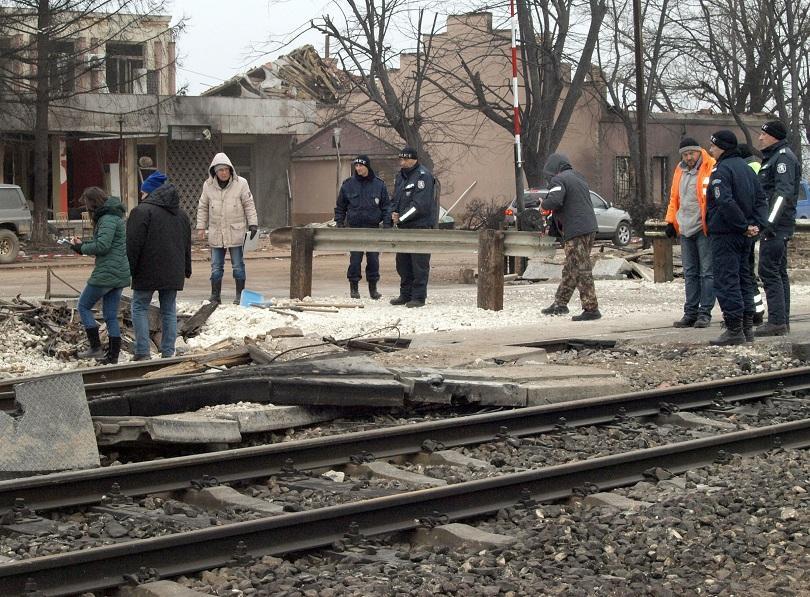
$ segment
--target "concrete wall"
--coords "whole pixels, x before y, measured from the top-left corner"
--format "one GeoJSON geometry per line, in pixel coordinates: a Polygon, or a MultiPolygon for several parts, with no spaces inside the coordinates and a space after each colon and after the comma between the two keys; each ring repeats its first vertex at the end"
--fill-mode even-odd
{"type": "Polygon", "coordinates": [[[287,174],[290,161],[291,136],[285,135],[274,135],[257,137],[254,145],[254,197],[258,213],[260,226],[273,228],[288,225],[289,213],[287,174]]]}

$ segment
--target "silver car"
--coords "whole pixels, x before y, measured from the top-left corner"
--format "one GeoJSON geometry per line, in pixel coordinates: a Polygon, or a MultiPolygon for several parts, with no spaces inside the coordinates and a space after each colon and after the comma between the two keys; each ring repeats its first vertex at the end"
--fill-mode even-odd
{"type": "MultiPolygon", "coordinates": [[[[631,216],[627,211],[614,207],[594,191],[590,191],[591,202],[598,224],[597,240],[611,240],[616,246],[625,246],[631,241],[631,216]]],[[[521,228],[546,231],[545,217],[540,210],[540,202],[548,194],[548,189],[526,189],[524,193],[524,206],[528,213],[523,217],[527,225],[521,228]]],[[[515,198],[505,210],[504,222],[509,227],[514,226],[516,221],[517,207],[515,198]]]]}
{"type": "Polygon", "coordinates": [[[25,198],[19,186],[7,184],[0,184],[0,263],[10,263],[14,262],[19,251],[19,240],[30,234],[32,227],[32,216],[25,198]]]}

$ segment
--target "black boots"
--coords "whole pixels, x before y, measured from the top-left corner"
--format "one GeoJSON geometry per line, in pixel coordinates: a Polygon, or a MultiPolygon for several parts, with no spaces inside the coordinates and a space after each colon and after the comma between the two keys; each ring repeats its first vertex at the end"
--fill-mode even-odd
{"type": "Polygon", "coordinates": [[[710,344],[716,346],[727,346],[744,344],[747,341],[743,331],[743,318],[730,318],[726,317],[725,320],[726,328],[718,339],[710,341],[710,344]]]}
{"type": "Polygon", "coordinates": [[[754,342],[754,313],[744,313],[743,318],[743,323],[742,327],[746,342],[750,343],[754,342]]]}
{"type": "Polygon", "coordinates": [[[597,309],[593,309],[591,310],[584,310],[580,315],[576,315],[572,317],[572,321],[586,321],[597,320],[601,318],[601,312],[597,309]]]}
{"type": "Polygon", "coordinates": [[[209,302],[214,303],[221,303],[221,293],[222,281],[220,280],[218,281],[211,281],[211,295],[209,298],[209,302]]]}
{"type": "Polygon", "coordinates": [[[121,346],[121,337],[111,337],[109,339],[108,349],[102,358],[98,359],[98,363],[103,365],[108,364],[117,364],[119,358],[121,346]]]}
{"type": "Polygon", "coordinates": [[[357,281],[350,281],[350,297],[354,299],[360,299],[359,286],[359,282],[357,281]]]}
{"type": "Polygon", "coordinates": [[[569,308],[565,305],[560,305],[555,302],[548,307],[541,310],[541,313],[545,315],[551,315],[555,316],[569,314],[569,308]]]}
{"type": "Polygon", "coordinates": [[[789,332],[786,324],[775,324],[768,322],[756,328],[755,332],[755,336],[760,337],[784,336],[789,332]]]}
{"type": "Polygon", "coordinates": [[[244,290],[245,286],[245,280],[239,280],[235,280],[236,287],[236,291],[235,298],[232,304],[238,305],[240,304],[242,291],[244,290]]]}
{"type": "Polygon", "coordinates": [[[382,295],[378,292],[377,287],[377,281],[368,281],[369,292],[369,296],[374,300],[380,299],[382,295]]]}
{"type": "Polygon", "coordinates": [[[389,300],[391,305],[405,305],[411,300],[401,295],[398,296],[389,300]]]}
{"type": "Polygon", "coordinates": [[[698,317],[684,314],[681,319],[673,323],[673,327],[678,328],[683,328],[694,327],[698,317]]]}
{"type": "Polygon", "coordinates": [[[76,356],[80,359],[103,358],[105,354],[101,347],[101,343],[99,335],[99,330],[98,326],[93,328],[85,328],[85,332],[89,343],[89,347],[87,350],[78,352],[76,356]]]}

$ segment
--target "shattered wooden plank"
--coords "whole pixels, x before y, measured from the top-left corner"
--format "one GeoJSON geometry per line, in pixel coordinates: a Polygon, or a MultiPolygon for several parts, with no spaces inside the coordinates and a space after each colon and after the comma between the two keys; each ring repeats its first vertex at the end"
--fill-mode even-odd
{"type": "Polygon", "coordinates": [[[184,322],[179,331],[180,335],[186,338],[195,336],[220,304],[212,301],[201,306],[189,319],[184,322]]]}

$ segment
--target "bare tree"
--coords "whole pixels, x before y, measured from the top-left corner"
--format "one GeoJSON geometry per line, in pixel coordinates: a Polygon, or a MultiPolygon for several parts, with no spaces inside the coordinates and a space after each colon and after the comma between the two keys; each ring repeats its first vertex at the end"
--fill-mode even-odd
{"type": "Polygon", "coordinates": [[[338,46],[337,56],[345,70],[354,74],[354,90],[364,96],[380,110],[385,125],[391,128],[409,145],[416,149],[423,164],[429,168],[433,168],[426,131],[433,120],[426,115],[424,107],[426,72],[432,60],[432,41],[436,26],[436,17],[426,31],[425,9],[413,0],[389,0],[385,2],[346,0],[348,7],[340,23],[328,14],[312,22],[312,27],[334,40],[338,46]],[[412,56],[414,68],[408,69],[406,78],[399,69],[393,68],[401,53],[394,49],[390,38],[398,27],[410,22],[409,15],[415,11],[417,16],[413,31],[407,35],[417,43],[412,56]]]}
{"type": "Polygon", "coordinates": [[[47,117],[54,102],[66,100],[78,94],[102,91],[107,89],[80,88],[75,82],[92,67],[80,60],[80,52],[92,52],[112,40],[126,39],[127,34],[143,26],[152,17],[166,12],[165,2],[156,0],[10,0],[0,11],[0,38],[19,40],[2,46],[0,70],[0,88],[4,93],[4,99],[33,109],[34,163],[34,213],[32,237],[35,242],[44,243],[47,239],[49,122],[47,117]],[[93,28],[97,32],[101,23],[106,34],[94,36],[93,44],[88,48],[79,48],[73,43],[76,37],[93,28]]]}
{"type": "Polygon", "coordinates": [[[668,82],[672,92],[681,96],[683,101],[692,105],[708,105],[723,113],[731,115],[744,134],[748,143],[753,142],[742,117],[745,113],[764,112],[773,98],[774,63],[775,57],[772,37],[768,33],[768,19],[762,17],[770,11],[768,0],[700,0],[695,4],[676,5],[678,34],[673,37],[672,48],[681,48],[682,60],[669,74],[668,82]]]}
{"type": "MultiPolygon", "coordinates": [[[[630,159],[631,198],[626,206],[635,222],[642,222],[656,214],[657,208],[652,197],[651,177],[646,175],[647,188],[640,188],[637,175],[643,167],[649,173],[649,163],[642,163],[639,147],[637,113],[635,109],[636,95],[636,65],[634,57],[635,42],[629,17],[632,13],[627,0],[609,0],[606,30],[598,42],[597,59],[605,84],[610,113],[618,117],[626,132],[630,159]]],[[[664,84],[663,74],[671,63],[677,59],[678,51],[668,41],[670,0],[645,0],[642,5],[644,72],[644,97],[648,114],[653,106],[674,109],[674,104],[670,92],[664,84]]]]}
{"type": "MultiPolygon", "coordinates": [[[[605,0],[555,0],[551,1],[517,0],[516,7],[520,28],[520,71],[524,94],[520,114],[526,178],[532,186],[542,182],[542,168],[548,156],[556,150],[562,140],[574,110],[592,76],[591,60],[606,11],[605,0]]],[[[511,132],[513,128],[513,103],[508,66],[510,49],[509,39],[500,31],[480,31],[473,41],[457,40],[454,47],[444,48],[445,55],[453,54],[456,60],[433,60],[430,79],[444,94],[462,108],[481,113],[497,125],[511,132]],[[493,73],[492,61],[502,66],[493,73]]]]}

